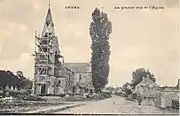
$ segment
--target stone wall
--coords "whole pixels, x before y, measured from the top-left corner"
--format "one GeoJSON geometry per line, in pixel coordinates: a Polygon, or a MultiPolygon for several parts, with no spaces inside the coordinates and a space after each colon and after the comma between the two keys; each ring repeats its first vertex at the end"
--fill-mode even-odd
{"type": "Polygon", "coordinates": [[[65,92],[66,84],[66,78],[57,78],[56,81],[57,81],[57,85],[54,87],[55,91],[54,90],[55,93],[53,94],[58,95],[65,94],[66,90],[65,92]]]}
{"type": "Polygon", "coordinates": [[[156,98],[147,97],[149,98],[145,98],[142,102],[141,104],[144,105],[153,105],[154,107],[155,104],[154,99],[156,98]]]}
{"type": "Polygon", "coordinates": [[[160,101],[161,99],[161,103],[160,107],[162,108],[171,107],[172,105],[172,100],[174,99],[176,99],[174,100],[179,99],[179,91],[177,90],[170,90],[172,91],[168,90],[170,91],[163,91],[161,92],[161,96],[160,101]]]}
{"type": "Polygon", "coordinates": [[[159,96],[160,92],[159,88],[152,88],[144,86],[139,86],[136,92],[140,93],[143,97],[155,97],[159,96]]]}

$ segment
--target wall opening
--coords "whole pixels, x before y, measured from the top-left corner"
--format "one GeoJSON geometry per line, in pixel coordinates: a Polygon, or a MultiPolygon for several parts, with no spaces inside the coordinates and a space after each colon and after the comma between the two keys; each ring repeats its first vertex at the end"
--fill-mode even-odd
{"type": "Polygon", "coordinates": [[[41,94],[45,94],[46,90],[45,92],[46,89],[46,86],[44,85],[42,85],[41,90],[41,94]]]}

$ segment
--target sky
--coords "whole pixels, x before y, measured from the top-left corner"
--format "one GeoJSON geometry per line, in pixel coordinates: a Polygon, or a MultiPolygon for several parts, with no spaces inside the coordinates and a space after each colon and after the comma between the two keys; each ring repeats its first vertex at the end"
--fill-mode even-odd
{"type": "MultiPolygon", "coordinates": [[[[150,70],[154,74],[158,84],[162,86],[167,85],[171,86],[176,85],[180,74],[179,63],[179,36],[178,28],[180,17],[178,0],[135,0],[113,0],[109,1],[99,0],[93,0],[89,1],[81,0],[51,0],[51,8],[53,17],[53,21],[55,25],[55,32],[59,39],[60,50],[65,59],[65,62],[90,62],[91,56],[91,39],[89,33],[89,27],[92,20],[91,14],[96,7],[97,7],[107,14],[109,19],[112,23],[112,32],[109,39],[111,53],[109,62],[110,66],[109,81],[108,85],[121,86],[126,82],[130,82],[132,78],[132,72],[137,68],[145,68],[150,70]],[[118,10],[113,8],[116,6],[160,6],[165,8],[163,9],[156,10],[152,9],[132,9],[118,10]],[[65,9],[65,6],[73,6],[80,6],[80,9],[65,9]]],[[[32,55],[34,50],[35,30],[39,33],[41,33],[48,7],[48,0],[0,0],[0,69],[10,70],[15,73],[18,70],[22,70],[25,76],[32,79],[34,70],[34,59],[32,55]]]]}

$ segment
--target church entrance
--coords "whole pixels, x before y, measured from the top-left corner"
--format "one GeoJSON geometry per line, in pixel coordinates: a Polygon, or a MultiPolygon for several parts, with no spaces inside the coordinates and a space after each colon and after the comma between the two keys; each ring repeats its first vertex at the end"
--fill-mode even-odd
{"type": "Polygon", "coordinates": [[[42,85],[41,88],[41,94],[45,94],[46,90],[46,85],[42,85]]]}
{"type": "Polygon", "coordinates": [[[93,90],[90,90],[91,95],[93,92],[93,90]]]}

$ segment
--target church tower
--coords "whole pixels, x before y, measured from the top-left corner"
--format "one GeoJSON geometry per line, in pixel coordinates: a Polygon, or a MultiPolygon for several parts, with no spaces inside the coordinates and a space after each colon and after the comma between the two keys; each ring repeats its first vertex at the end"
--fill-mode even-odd
{"type": "Polygon", "coordinates": [[[62,55],[61,57],[61,53],[60,51],[58,42],[58,38],[55,34],[54,27],[50,5],[49,3],[49,6],[45,20],[43,27],[42,33],[39,36],[35,35],[35,54],[34,52],[35,59],[35,63],[34,70],[35,68],[34,75],[34,87],[33,85],[34,90],[34,94],[41,95],[48,95],[46,94],[53,95],[54,95],[60,92],[59,91],[57,88],[62,84],[61,81],[63,78],[61,73],[60,75],[61,69],[62,65],[63,67],[64,59],[62,55]],[[60,61],[60,58],[62,58],[62,61],[60,61]]]}

